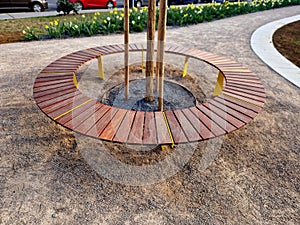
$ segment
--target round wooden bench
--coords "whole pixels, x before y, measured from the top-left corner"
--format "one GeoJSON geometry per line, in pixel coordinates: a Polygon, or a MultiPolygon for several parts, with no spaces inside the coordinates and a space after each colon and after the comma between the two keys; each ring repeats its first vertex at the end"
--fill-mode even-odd
{"type": "MultiPolygon", "coordinates": [[[[50,118],[61,125],[79,133],[103,140],[131,144],[142,144],[149,145],[185,143],[204,140],[228,133],[237,129],[250,122],[262,108],[266,99],[265,90],[258,77],[245,67],[225,57],[202,51],[188,48],[173,46],[166,46],[165,52],[182,55],[187,58],[193,58],[207,62],[219,70],[219,75],[213,98],[203,104],[188,108],[177,110],[170,110],[162,112],[148,112],[127,110],[103,104],[86,96],[78,90],[75,74],[79,67],[89,60],[96,59],[106,55],[124,52],[124,45],[109,45],[78,51],[62,57],[50,64],[40,72],[35,81],[33,89],[33,94],[39,108],[50,118]]],[[[129,44],[129,51],[146,51],[146,47],[140,44],[129,44]]]]}

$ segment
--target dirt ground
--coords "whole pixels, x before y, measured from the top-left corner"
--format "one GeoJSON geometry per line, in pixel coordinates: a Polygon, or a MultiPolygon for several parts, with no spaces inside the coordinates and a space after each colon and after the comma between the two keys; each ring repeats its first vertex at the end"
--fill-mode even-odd
{"type": "MultiPolygon", "coordinates": [[[[24,224],[175,224],[299,224],[300,196],[300,140],[299,136],[300,124],[300,90],[275,73],[254,54],[249,44],[251,35],[258,27],[275,20],[300,14],[300,6],[260,12],[182,28],[168,29],[167,34],[168,42],[226,56],[246,66],[260,78],[266,90],[267,101],[263,109],[254,120],[242,128],[219,138],[195,144],[178,146],[175,150],[143,149],[139,151],[126,145],[122,152],[106,143],[74,133],[58,125],[43,114],[35,104],[32,93],[32,87],[36,76],[42,69],[57,58],[80,49],[109,44],[123,43],[123,35],[117,35],[76,39],[4,44],[0,45],[1,62],[0,67],[1,138],[0,143],[0,225],[24,224]],[[173,163],[163,164],[165,160],[173,156],[173,163]],[[159,157],[162,163],[156,162],[159,157]]],[[[189,69],[190,83],[186,81],[192,91],[199,89],[208,97],[211,93],[217,76],[215,69],[205,64],[190,60],[189,69]]],[[[97,82],[92,62],[81,69],[82,76],[79,84],[82,91],[96,97],[99,96],[98,88],[109,84],[97,82]]],[[[113,74],[118,70],[117,61],[110,58],[104,58],[106,74],[113,74]]],[[[184,58],[168,57],[169,63],[177,67],[182,68],[184,58]]],[[[131,42],[143,42],[146,37],[145,33],[130,35],[131,42]]]]}

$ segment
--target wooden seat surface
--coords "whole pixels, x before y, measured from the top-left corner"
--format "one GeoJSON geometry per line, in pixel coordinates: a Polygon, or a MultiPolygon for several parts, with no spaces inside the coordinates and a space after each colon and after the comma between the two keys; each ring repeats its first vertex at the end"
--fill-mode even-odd
{"type": "MultiPolygon", "coordinates": [[[[189,57],[204,61],[217,68],[225,78],[225,84],[220,95],[214,97],[207,102],[188,108],[177,110],[169,110],[162,112],[145,112],[122,109],[103,104],[82,94],[77,88],[75,74],[79,67],[88,61],[106,55],[124,52],[124,45],[109,45],[78,51],[64,56],[45,67],[36,78],[33,88],[33,94],[39,108],[49,117],[63,126],[82,134],[108,141],[131,144],[155,145],[164,144],[174,144],[200,141],[205,140],[234,131],[250,122],[261,110],[266,100],[265,90],[259,78],[248,69],[226,57],[198,50],[175,46],[166,46],[165,52],[189,57]]],[[[129,51],[143,51],[147,48],[141,44],[129,44],[129,51]]]]}

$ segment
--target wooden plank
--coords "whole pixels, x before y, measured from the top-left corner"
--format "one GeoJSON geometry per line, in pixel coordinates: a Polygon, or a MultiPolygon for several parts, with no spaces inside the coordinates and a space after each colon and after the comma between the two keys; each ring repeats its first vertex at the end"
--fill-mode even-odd
{"type": "Polygon", "coordinates": [[[207,102],[203,104],[204,106],[222,118],[231,124],[236,128],[239,128],[245,125],[246,123],[238,119],[231,115],[227,112],[227,108],[223,108],[221,109],[217,107],[210,103],[207,102]]]}
{"type": "Polygon", "coordinates": [[[75,100],[74,96],[78,95],[78,97],[82,97],[83,96],[82,93],[77,91],[73,97],[68,98],[63,100],[63,101],[58,102],[55,104],[51,104],[47,106],[42,107],[40,104],[45,104],[43,103],[38,104],[38,105],[44,112],[48,114],[59,109],[60,108],[73,103],[75,100]]]}
{"type": "Polygon", "coordinates": [[[60,81],[62,80],[73,81],[73,75],[63,75],[65,76],[51,77],[37,77],[35,81],[35,83],[42,83],[50,81],[60,81]]]}
{"type": "Polygon", "coordinates": [[[98,102],[97,101],[95,108],[95,110],[90,111],[86,110],[85,115],[80,116],[82,117],[82,123],[75,127],[76,130],[81,133],[86,134],[87,134],[88,131],[94,127],[95,123],[107,113],[111,108],[111,107],[98,102]]]}
{"type": "Polygon", "coordinates": [[[219,97],[219,96],[213,99],[213,100],[219,103],[220,104],[224,105],[233,109],[247,116],[247,117],[254,118],[257,114],[257,112],[255,112],[242,106],[237,102],[233,99],[232,100],[232,101],[225,100],[223,97],[219,97]]]}
{"type": "Polygon", "coordinates": [[[62,83],[73,81],[74,80],[69,78],[67,79],[58,79],[50,81],[45,80],[43,81],[36,82],[34,85],[34,89],[35,88],[43,86],[49,86],[62,83]]]}
{"type": "Polygon", "coordinates": [[[237,88],[242,88],[244,90],[249,90],[262,93],[265,93],[265,89],[260,87],[253,87],[244,85],[230,84],[226,84],[226,88],[229,88],[227,87],[232,88],[230,87],[237,88]]]}
{"type": "Polygon", "coordinates": [[[229,97],[237,99],[241,101],[244,101],[248,103],[252,104],[256,106],[263,107],[264,103],[259,101],[254,100],[249,98],[234,94],[226,92],[223,92],[223,95],[225,95],[229,97]]]}
{"type": "Polygon", "coordinates": [[[75,96],[81,94],[81,92],[77,90],[78,91],[73,92],[51,99],[41,102],[38,103],[39,107],[44,108],[48,106],[55,105],[61,102],[71,98],[72,99],[74,99],[75,96]]]}
{"type": "Polygon", "coordinates": [[[202,138],[185,116],[181,110],[175,110],[173,111],[181,127],[186,135],[186,136],[190,142],[198,141],[202,139],[202,138]]]}
{"type": "MultiPolygon", "coordinates": [[[[226,82],[226,85],[230,86],[232,85],[241,86],[252,87],[264,89],[263,85],[261,84],[252,84],[254,83],[249,84],[244,82],[241,82],[229,80],[229,81],[226,82]]],[[[226,75],[225,76],[226,78],[226,75]]]]}
{"type": "Polygon", "coordinates": [[[80,115],[83,115],[86,110],[87,112],[90,108],[94,108],[96,101],[93,100],[89,102],[88,103],[83,105],[83,106],[76,109],[63,116],[56,120],[59,123],[63,125],[64,125],[69,122],[71,125],[69,128],[74,129],[75,126],[78,126],[78,122],[79,123],[83,122],[81,120],[82,116],[80,115]]]}
{"type": "Polygon", "coordinates": [[[227,101],[232,102],[232,103],[240,106],[253,111],[253,112],[258,113],[261,109],[261,108],[252,104],[248,103],[244,101],[239,100],[235,98],[229,97],[231,96],[219,95],[217,98],[219,97],[226,100],[227,101]]]}
{"type": "Polygon", "coordinates": [[[51,89],[43,91],[37,92],[34,91],[33,94],[34,98],[38,98],[44,96],[46,96],[54,93],[61,92],[66,90],[70,90],[74,91],[78,89],[75,87],[73,83],[72,84],[64,86],[58,87],[60,88],[51,89]]]}
{"type": "Polygon", "coordinates": [[[229,105],[219,103],[219,102],[213,99],[209,101],[209,103],[228,113],[229,114],[243,122],[246,123],[250,122],[252,119],[253,118],[249,116],[244,114],[237,110],[233,108],[228,106],[229,105]]]}
{"type": "Polygon", "coordinates": [[[61,91],[54,91],[53,93],[49,93],[45,95],[39,97],[35,95],[34,98],[35,96],[35,101],[38,103],[42,103],[42,102],[57,98],[71,93],[75,93],[77,90],[76,88],[72,87],[72,88],[61,91]]]}
{"type": "Polygon", "coordinates": [[[225,129],[223,129],[216,123],[210,118],[197,108],[196,107],[192,107],[188,109],[205,125],[215,136],[219,136],[222,135],[226,133],[225,129]]]}
{"type": "Polygon", "coordinates": [[[169,110],[167,111],[165,111],[165,112],[170,128],[174,141],[176,144],[181,143],[187,143],[188,141],[187,137],[186,137],[184,132],[176,118],[173,112],[174,111],[169,110]]]}
{"type": "Polygon", "coordinates": [[[123,109],[119,109],[116,113],[115,115],[103,131],[100,135],[100,139],[107,140],[111,141],[115,135],[123,119],[127,112],[127,110],[123,109]]]}
{"type": "Polygon", "coordinates": [[[203,105],[197,105],[197,108],[201,111],[213,121],[217,124],[228,133],[236,129],[236,127],[231,124],[226,120],[221,117],[211,110],[207,108],[203,105]]]}
{"type": "Polygon", "coordinates": [[[241,81],[246,80],[253,80],[260,81],[260,79],[256,76],[253,74],[249,75],[251,74],[248,74],[244,75],[246,74],[233,75],[226,73],[226,78],[231,79],[240,79],[241,81]]]}
{"type": "Polygon", "coordinates": [[[201,120],[194,115],[190,109],[183,109],[182,111],[190,122],[200,135],[201,135],[202,139],[207,139],[215,137],[215,136],[201,121],[201,120]]]}
{"type": "Polygon", "coordinates": [[[69,72],[67,73],[40,73],[37,78],[51,78],[49,77],[57,78],[67,76],[73,77],[73,74],[75,73],[71,72],[71,73],[69,72]]]}
{"type": "Polygon", "coordinates": [[[110,122],[119,109],[114,107],[111,107],[98,121],[94,121],[94,126],[92,126],[90,130],[86,133],[87,135],[95,137],[99,137],[103,131],[110,122]]]}
{"type": "Polygon", "coordinates": [[[234,91],[242,92],[248,94],[264,98],[266,98],[266,94],[263,92],[259,92],[246,89],[245,89],[241,87],[235,87],[229,86],[228,88],[227,86],[225,90],[234,91]]]}
{"type": "Polygon", "coordinates": [[[143,142],[143,137],[144,123],[144,119],[145,113],[140,111],[137,111],[132,125],[132,128],[129,135],[128,139],[128,143],[135,144],[142,144],[143,142]]]}
{"type": "Polygon", "coordinates": [[[261,102],[265,102],[266,97],[262,97],[255,95],[246,93],[242,91],[237,91],[229,88],[225,88],[223,91],[223,93],[230,93],[234,94],[248,98],[261,102]]]}
{"type": "Polygon", "coordinates": [[[144,130],[143,139],[143,144],[157,144],[156,131],[155,119],[154,112],[145,112],[144,130]]]}
{"type": "Polygon", "coordinates": [[[226,79],[227,81],[231,81],[244,82],[248,84],[261,84],[261,81],[258,79],[250,79],[246,78],[240,79],[242,78],[237,78],[231,77],[226,75],[226,79]]]}
{"type": "Polygon", "coordinates": [[[65,83],[56,84],[56,85],[47,86],[37,87],[33,87],[33,91],[34,93],[36,92],[47,91],[45,90],[55,89],[66,86],[73,85],[75,87],[74,83],[73,81],[69,81],[65,83]]]}
{"type": "Polygon", "coordinates": [[[155,112],[155,118],[156,126],[157,132],[156,130],[157,135],[157,139],[159,144],[172,144],[172,140],[170,136],[171,134],[169,132],[164,116],[162,112],[155,112]]]}
{"type": "Polygon", "coordinates": [[[131,128],[136,112],[131,110],[132,111],[128,111],[121,124],[114,138],[113,137],[113,141],[117,142],[126,143],[130,132],[131,128]]]}
{"type": "Polygon", "coordinates": [[[58,104],[51,106],[52,107],[51,110],[50,110],[43,108],[43,111],[50,117],[54,119],[66,112],[75,108],[80,105],[89,100],[89,98],[83,95],[78,95],[74,98],[69,100],[73,100],[71,102],[67,102],[70,104],[66,104],[57,106],[58,104]]]}

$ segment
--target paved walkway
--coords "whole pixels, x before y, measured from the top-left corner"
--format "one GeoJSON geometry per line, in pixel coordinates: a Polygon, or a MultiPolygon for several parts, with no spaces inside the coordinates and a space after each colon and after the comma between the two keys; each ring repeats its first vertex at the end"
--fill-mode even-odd
{"type": "Polygon", "coordinates": [[[253,34],[251,38],[251,46],[255,53],[270,67],[280,75],[282,76],[298,87],[300,87],[300,68],[295,65],[288,60],[279,53],[274,46],[272,41],[272,37],[275,31],[281,27],[287,24],[300,20],[300,14],[292,17],[286,18],[269,23],[257,29],[253,34]]]}

